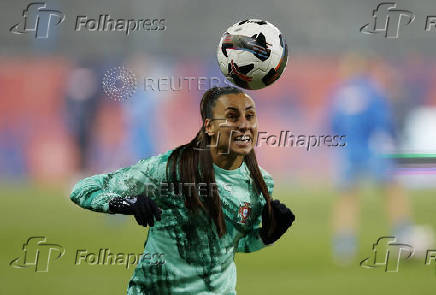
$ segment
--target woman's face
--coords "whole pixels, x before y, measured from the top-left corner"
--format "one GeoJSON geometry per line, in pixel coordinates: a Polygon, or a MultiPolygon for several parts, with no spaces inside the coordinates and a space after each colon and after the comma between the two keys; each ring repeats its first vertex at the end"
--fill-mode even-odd
{"type": "Polygon", "coordinates": [[[205,120],[206,132],[212,137],[211,142],[211,147],[216,148],[218,154],[248,155],[257,141],[257,118],[255,104],[253,100],[247,95],[242,93],[240,94],[229,94],[220,96],[216,101],[213,111],[213,118],[205,120]]]}

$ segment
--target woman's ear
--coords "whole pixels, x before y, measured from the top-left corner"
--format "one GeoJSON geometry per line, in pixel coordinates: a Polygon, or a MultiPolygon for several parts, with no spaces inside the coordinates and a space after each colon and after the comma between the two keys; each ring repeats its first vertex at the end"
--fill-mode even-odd
{"type": "Polygon", "coordinates": [[[214,133],[213,127],[211,123],[212,122],[209,118],[205,119],[203,126],[205,128],[205,132],[210,136],[214,135],[215,131],[214,133]]]}

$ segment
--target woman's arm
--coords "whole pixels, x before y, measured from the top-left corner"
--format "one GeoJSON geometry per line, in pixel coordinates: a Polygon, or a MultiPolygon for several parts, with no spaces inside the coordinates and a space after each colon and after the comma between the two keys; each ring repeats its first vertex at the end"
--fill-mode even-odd
{"type": "MultiPolygon", "coordinates": [[[[260,236],[260,232],[262,223],[262,210],[261,209],[254,223],[253,229],[247,234],[239,240],[238,246],[236,252],[250,253],[251,252],[257,251],[267,246],[263,242],[260,236]]],[[[273,192],[274,186],[274,181],[269,173],[264,170],[265,169],[260,168],[262,172],[264,180],[267,186],[270,195],[271,197],[273,192]]],[[[267,203],[261,194],[261,201],[262,207],[267,203]]]]}
{"type": "Polygon", "coordinates": [[[269,245],[265,245],[262,240],[260,236],[261,224],[261,214],[260,216],[257,220],[258,225],[255,226],[252,231],[251,231],[242,238],[239,240],[238,245],[236,252],[250,253],[251,252],[257,251],[269,245]]]}
{"type": "Polygon", "coordinates": [[[166,161],[169,153],[151,157],[145,160],[141,160],[136,164],[126,168],[122,168],[114,172],[106,174],[100,174],[85,178],[77,183],[74,187],[70,195],[70,199],[76,204],[83,208],[98,212],[111,213],[109,209],[109,201],[118,197],[131,197],[140,195],[145,193],[150,198],[155,198],[154,193],[155,187],[159,186],[165,177],[166,161]]]}

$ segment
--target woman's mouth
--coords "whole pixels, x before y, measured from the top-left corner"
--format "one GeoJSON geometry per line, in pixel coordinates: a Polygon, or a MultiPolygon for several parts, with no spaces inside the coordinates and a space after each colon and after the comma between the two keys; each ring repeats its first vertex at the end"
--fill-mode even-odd
{"type": "Polygon", "coordinates": [[[247,146],[251,144],[252,140],[250,136],[248,135],[241,135],[234,138],[234,142],[238,144],[238,145],[247,146]]]}

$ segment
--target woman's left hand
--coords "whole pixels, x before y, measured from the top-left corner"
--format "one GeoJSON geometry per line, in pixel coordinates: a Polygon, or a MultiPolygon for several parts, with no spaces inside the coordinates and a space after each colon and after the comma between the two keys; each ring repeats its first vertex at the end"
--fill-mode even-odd
{"type": "Polygon", "coordinates": [[[271,200],[272,216],[272,224],[270,224],[268,217],[268,206],[266,205],[264,206],[262,214],[262,228],[260,234],[263,241],[266,246],[273,243],[281,237],[287,230],[291,226],[295,219],[295,216],[289,208],[288,208],[278,200],[271,200]]]}

